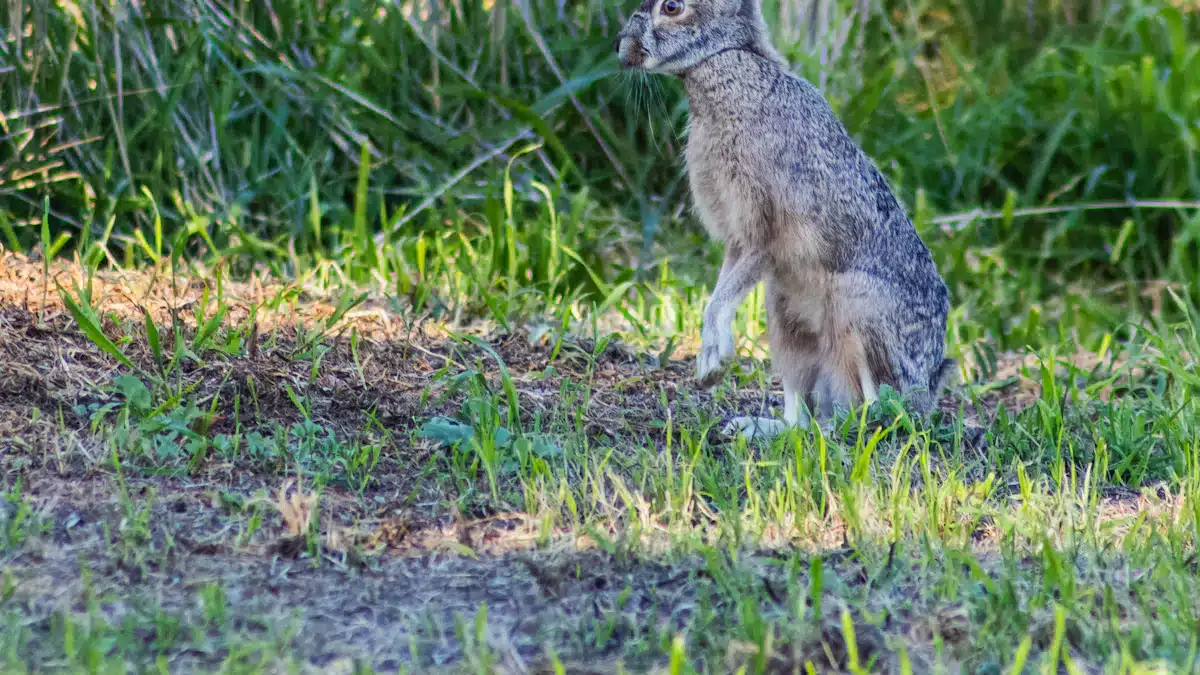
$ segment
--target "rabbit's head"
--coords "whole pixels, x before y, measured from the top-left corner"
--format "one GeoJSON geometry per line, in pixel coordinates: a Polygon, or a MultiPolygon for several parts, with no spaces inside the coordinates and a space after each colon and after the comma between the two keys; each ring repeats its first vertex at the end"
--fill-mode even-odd
{"type": "Polygon", "coordinates": [[[682,74],[715,55],[733,49],[746,49],[766,55],[775,53],[769,43],[758,0],[644,0],[619,33],[615,46],[623,67],[661,73],[682,74]]]}

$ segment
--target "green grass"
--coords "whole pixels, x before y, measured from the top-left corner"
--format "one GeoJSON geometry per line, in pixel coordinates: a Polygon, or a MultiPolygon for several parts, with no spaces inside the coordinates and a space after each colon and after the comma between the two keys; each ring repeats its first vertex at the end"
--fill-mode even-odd
{"type": "MultiPolygon", "coordinates": [[[[70,235],[66,250],[99,244],[114,263],[137,264],[178,251],[231,257],[235,268],[262,263],[291,275],[332,263],[357,282],[375,279],[420,308],[433,301],[429,280],[461,276],[452,303],[468,288],[604,297],[664,255],[652,244],[676,238],[686,191],[677,163],[686,106],[677,83],[618,75],[610,44],[622,7],[589,2],[561,15],[553,3],[433,9],[430,17],[389,1],[225,5],[183,0],[158,5],[10,3],[0,25],[28,25],[29,36],[11,34],[5,46],[3,141],[10,151],[0,164],[6,245],[23,250],[36,244],[44,218],[51,238],[70,235]]],[[[849,128],[913,207],[961,303],[994,306],[1009,318],[1069,291],[1067,280],[1086,278],[1131,285],[1147,279],[1194,279],[1200,270],[1196,256],[1197,210],[1172,205],[1200,200],[1196,121],[1200,100],[1199,12],[1163,0],[1095,3],[1069,25],[1061,9],[1039,8],[1031,24],[1023,3],[1004,2],[976,11],[932,0],[876,10],[864,25],[841,2],[819,31],[831,36],[824,68],[787,21],[771,22],[800,72],[819,82],[849,128]],[[954,221],[953,233],[938,230],[934,218],[981,209],[1003,212],[1051,206],[1067,210],[1047,215],[954,221]],[[994,293],[996,275],[1025,290],[1021,298],[994,293]],[[1088,212],[1069,207],[1113,202],[1117,205],[1088,212]]]]}
{"type": "MultiPolygon", "coordinates": [[[[301,301],[288,286],[257,290],[235,282],[190,286],[196,319],[158,326],[173,302],[143,310],[112,302],[111,275],[97,272],[95,301],[75,296],[76,312],[31,312],[9,304],[6,323],[22,337],[24,365],[54,380],[93,380],[96,386],[49,399],[77,401],[73,409],[18,405],[4,462],[14,483],[4,510],[8,665],[20,668],[164,663],[254,672],[347,658],[383,670],[431,668],[446,661],[477,672],[522,672],[520,662],[641,670],[679,658],[683,672],[713,672],[741,663],[751,672],[790,672],[793,667],[897,672],[964,669],[971,672],[1036,672],[1067,662],[1087,672],[1188,672],[1195,660],[1195,558],[1200,516],[1194,321],[1140,330],[1091,353],[1067,342],[1047,345],[1018,365],[1011,354],[978,363],[994,372],[961,384],[930,422],[913,421],[893,398],[847,416],[828,434],[815,429],[757,445],[716,435],[721,419],[763,406],[762,363],[748,358],[710,398],[690,391],[690,362],[643,350],[626,322],[627,345],[586,338],[585,323],[541,336],[528,332],[392,339],[362,315],[336,312],[353,294],[301,301]],[[57,364],[38,355],[66,350],[73,362],[57,364]],[[347,622],[359,627],[352,637],[327,637],[347,622]],[[172,335],[178,360],[173,366],[162,335],[172,335]],[[237,318],[254,316],[264,328],[246,330],[237,318]],[[229,318],[202,341],[212,317],[229,318]],[[280,489],[308,506],[290,508],[280,489]],[[62,591],[42,595],[50,577],[62,591]],[[72,488],[69,475],[93,487],[72,488]]],[[[142,273],[126,292],[164,302],[167,273],[142,273]]]]}
{"type": "Polygon", "coordinates": [[[913,420],[892,397],[840,419],[836,427],[750,445],[717,433],[727,418],[779,405],[767,368],[761,293],[754,293],[735,319],[742,359],[711,395],[689,381],[703,307],[721,257],[688,215],[678,156],[687,106],[676,83],[618,75],[610,50],[622,8],[607,3],[426,6],[364,1],[239,3],[176,1],[152,3],[6,3],[0,59],[0,377],[0,670],[7,672],[209,671],[500,672],[1196,672],[1199,647],[1196,559],[1200,533],[1200,321],[1200,169],[1200,11],[1167,0],[1038,4],[891,3],[862,23],[840,2],[822,24],[768,1],[770,21],[797,70],[820,84],[851,131],[897,187],[953,292],[947,350],[961,362],[958,381],[932,420],[913,420]]]}

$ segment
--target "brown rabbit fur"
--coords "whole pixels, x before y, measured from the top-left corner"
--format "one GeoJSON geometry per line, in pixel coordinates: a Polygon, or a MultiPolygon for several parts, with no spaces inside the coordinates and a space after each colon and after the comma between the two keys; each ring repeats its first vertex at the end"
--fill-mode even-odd
{"type": "Polygon", "coordinates": [[[873,401],[884,383],[903,393],[916,413],[929,412],[955,362],[943,356],[949,296],[930,253],[880,172],[847,133],[817,88],[791,72],[770,42],[757,0],[646,0],[629,18],[615,45],[625,67],[681,77],[691,104],[686,160],[695,211],[711,235],[726,245],[725,259],[705,315],[696,377],[705,388],[718,383],[735,352],[731,320],[754,285],[765,281],[772,365],[784,383],[784,423],[741,417],[733,423],[743,431],[777,433],[786,425],[807,424],[805,407],[827,421],[835,410],[873,401]]]}

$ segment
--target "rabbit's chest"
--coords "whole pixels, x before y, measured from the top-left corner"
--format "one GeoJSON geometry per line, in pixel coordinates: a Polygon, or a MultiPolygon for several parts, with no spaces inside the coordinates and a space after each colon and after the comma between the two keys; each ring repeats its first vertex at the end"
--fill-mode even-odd
{"type": "Polygon", "coordinates": [[[735,135],[707,128],[703,125],[694,125],[689,135],[686,154],[689,182],[697,215],[713,238],[726,242],[746,240],[748,228],[756,228],[757,223],[748,222],[763,211],[761,185],[755,182],[751,167],[742,154],[735,135]]]}

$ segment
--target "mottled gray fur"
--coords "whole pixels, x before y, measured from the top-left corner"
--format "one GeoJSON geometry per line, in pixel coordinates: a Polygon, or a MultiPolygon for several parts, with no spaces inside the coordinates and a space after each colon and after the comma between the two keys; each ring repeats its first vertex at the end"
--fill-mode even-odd
{"type": "MultiPolygon", "coordinates": [[[[943,358],[949,295],[930,254],[885,179],[846,131],[816,87],[790,72],[770,42],[757,0],[645,0],[623,28],[615,45],[624,66],[681,77],[690,99],[690,119],[686,159],[695,210],[711,235],[726,245],[726,257],[705,314],[696,378],[707,388],[717,383],[734,353],[732,318],[754,285],[765,281],[772,361],[784,384],[786,424],[806,424],[802,404],[827,420],[834,409],[873,400],[884,383],[903,393],[918,413],[930,411],[955,362],[943,358]]],[[[737,423],[745,431],[751,417],[737,423]]]]}

